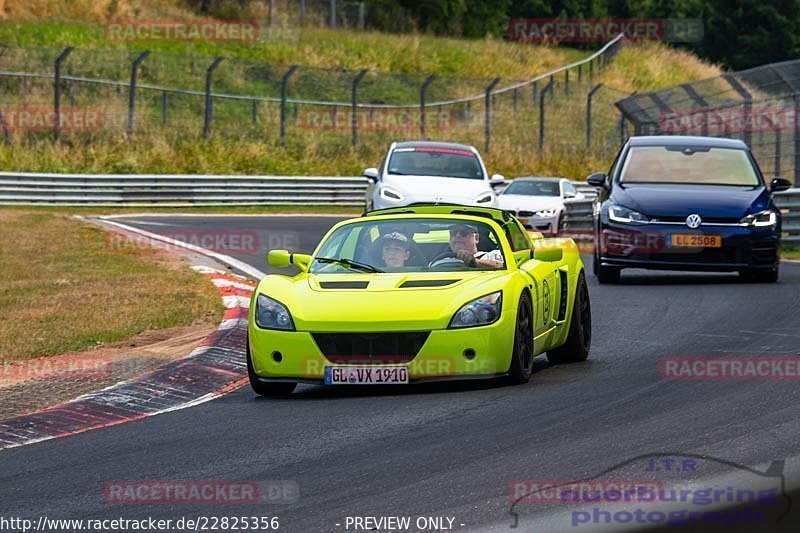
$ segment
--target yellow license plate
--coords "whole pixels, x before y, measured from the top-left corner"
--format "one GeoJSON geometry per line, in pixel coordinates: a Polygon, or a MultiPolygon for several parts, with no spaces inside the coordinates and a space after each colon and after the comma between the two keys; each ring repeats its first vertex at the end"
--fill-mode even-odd
{"type": "Polygon", "coordinates": [[[719,235],[695,234],[673,234],[671,237],[671,245],[674,247],[695,247],[718,248],[722,246],[722,237],[719,235]]]}

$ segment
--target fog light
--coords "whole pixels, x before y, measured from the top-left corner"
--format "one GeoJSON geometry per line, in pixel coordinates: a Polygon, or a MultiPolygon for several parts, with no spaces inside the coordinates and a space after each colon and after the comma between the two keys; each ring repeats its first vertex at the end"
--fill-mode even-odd
{"type": "Polygon", "coordinates": [[[278,351],[276,351],[272,353],[272,357],[274,361],[280,363],[282,360],[282,354],[278,351]]]}

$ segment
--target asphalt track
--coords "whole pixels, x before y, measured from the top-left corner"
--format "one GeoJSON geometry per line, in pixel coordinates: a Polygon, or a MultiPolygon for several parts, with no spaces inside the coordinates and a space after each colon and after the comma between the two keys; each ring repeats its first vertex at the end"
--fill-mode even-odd
{"type": "MultiPolygon", "coordinates": [[[[258,399],[248,387],[196,407],[122,425],[0,452],[0,516],[100,519],[122,517],[279,516],[282,531],[344,531],[347,516],[454,516],[453,530],[508,529],[511,523],[509,485],[516,480],[575,480],[597,476],[636,456],[660,453],[710,456],[701,469],[679,473],[681,483],[690,483],[737,470],[722,460],[766,471],[770,462],[783,459],[787,488],[796,487],[800,478],[800,392],[797,381],[668,381],[659,374],[659,361],[663,356],[765,355],[800,355],[800,264],[784,263],[780,283],[771,285],[744,284],[734,275],[626,271],[619,286],[600,286],[589,276],[594,328],[590,359],[586,363],[549,367],[543,357],[529,385],[511,387],[495,381],[395,388],[329,388],[303,385],[290,399],[258,399]],[[112,480],[178,480],[285,480],[299,485],[300,495],[294,503],[237,505],[111,505],[104,500],[103,485],[112,480]]],[[[181,231],[258,232],[260,249],[230,254],[266,271],[265,249],[283,239],[299,238],[297,251],[310,251],[324,231],[338,219],[330,217],[195,217],[124,218],[118,221],[167,236],[181,231]]],[[[592,526],[573,527],[567,522],[548,522],[564,505],[516,504],[521,531],[590,531],[592,526]]],[[[645,475],[629,464],[623,476],[629,479],[645,475]]],[[[792,517],[800,512],[800,503],[795,499],[792,517]]]]}

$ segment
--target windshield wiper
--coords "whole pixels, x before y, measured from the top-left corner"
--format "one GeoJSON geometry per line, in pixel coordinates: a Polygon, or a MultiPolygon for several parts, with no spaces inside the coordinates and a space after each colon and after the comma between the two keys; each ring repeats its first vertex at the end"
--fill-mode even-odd
{"type": "Polygon", "coordinates": [[[373,273],[382,273],[383,271],[371,265],[347,259],[340,258],[320,257],[316,257],[315,260],[321,263],[337,263],[352,269],[373,273]]]}

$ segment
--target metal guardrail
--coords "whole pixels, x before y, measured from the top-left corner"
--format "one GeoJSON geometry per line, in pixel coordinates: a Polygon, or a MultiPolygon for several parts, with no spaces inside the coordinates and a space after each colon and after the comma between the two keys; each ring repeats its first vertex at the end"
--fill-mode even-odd
{"type": "MultiPolygon", "coordinates": [[[[800,188],[795,188],[788,191],[775,194],[775,201],[782,213],[783,217],[784,244],[800,248],[800,188]]],[[[586,198],[578,200],[570,200],[566,202],[565,214],[562,220],[562,229],[567,233],[575,233],[579,235],[586,235],[593,231],[593,199],[586,198]]]]}
{"type": "MultiPolygon", "coordinates": [[[[326,204],[342,206],[363,206],[368,180],[362,177],[199,175],[167,175],[145,174],[140,175],[28,173],[0,172],[0,205],[109,206],[185,206],[326,204]]],[[[573,182],[577,190],[593,198],[596,190],[582,182],[573,182]]]]}
{"type": "Polygon", "coordinates": [[[103,175],[24,173],[0,172],[0,205],[109,206],[188,206],[326,204],[342,206],[360,206],[364,204],[367,179],[362,177],[193,175],[103,175]]]}

